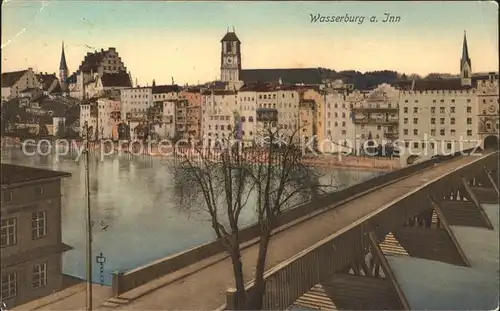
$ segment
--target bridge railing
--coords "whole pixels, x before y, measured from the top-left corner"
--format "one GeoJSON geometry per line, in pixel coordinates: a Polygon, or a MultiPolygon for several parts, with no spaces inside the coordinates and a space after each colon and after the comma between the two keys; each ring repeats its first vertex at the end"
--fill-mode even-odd
{"type": "MultiPolygon", "coordinates": [[[[498,152],[479,158],[473,162],[449,172],[443,176],[427,183],[377,210],[315,244],[267,271],[264,276],[266,284],[266,289],[263,301],[263,310],[286,310],[301,296],[323,280],[344,268],[355,259],[364,258],[369,241],[368,233],[373,230],[377,237],[381,237],[404,222],[409,216],[431,206],[429,201],[423,202],[421,197],[426,197],[434,191],[433,187],[437,187],[436,192],[444,195],[449,182],[453,184],[465,176],[471,178],[475,172],[482,170],[485,164],[498,167],[498,152]]],[[[227,303],[216,310],[234,310],[237,303],[234,289],[229,289],[227,295],[227,303]]],[[[254,288],[254,280],[246,284],[247,291],[250,297],[254,288]]]]}
{"type": "MultiPolygon", "coordinates": [[[[472,150],[467,150],[460,153],[448,156],[439,157],[384,174],[375,177],[366,181],[338,191],[324,195],[315,200],[288,210],[284,212],[278,222],[278,227],[283,227],[299,219],[305,220],[327,210],[331,209],[335,203],[345,202],[351,199],[378,189],[391,183],[395,182],[441,162],[466,154],[472,150]]],[[[113,273],[112,283],[113,293],[116,296],[165,275],[186,267],[199,261],[227,251],[225,247],[221,241],[217,240],[159,260],[137,268],[127,272],[117,272],[113,273]]],[[[258,225],[251,225],[241,230],[239,235],[241,243],[247,243],[259,237],[260,229],[258,225]]]]}
{"type": "MultiPolygon", "coordinates": [[[[267,271],[265,275],[266,289],[263,300],[263,310],[284,310],[288,308],[304,293],[308,291],[314,286],[362,255],[362,251],[367,247],[369,242],[366,235],[362,235],[364,231],[361,224],[347,230],[339,232],[320,241],[314,245],[282,263],[267,271]]],[[[227,296],[228,300],[226,305],[220,309],[234,310],[237,303],[235,294],[227,296]]],[[[247,292],[251,297],[254,285],[253,281],[246,285],[247,292]]]]}

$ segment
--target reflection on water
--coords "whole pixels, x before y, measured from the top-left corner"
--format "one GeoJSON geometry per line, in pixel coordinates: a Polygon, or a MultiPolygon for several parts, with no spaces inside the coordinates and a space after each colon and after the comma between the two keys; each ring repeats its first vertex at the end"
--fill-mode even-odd
{"type": "MultiPolygon", "coordinates": [[[[141,157],[129,158],[125,155],[101,160],[95,158],[90,160],[91,213],[94,222],[93,235],[93,249],[95,258],[101,251],[106,258],[104,269],[106,285],[111,283],[111,272],[129,270],[152,261],[196,246],[213,240],[214,236],[207,215],[190,213],[177,205],[173,189],[174,185],[171,170],[164,160],[141,157]]],[[[3,151],[2,162],[70,172],[73,176],[63,180],[62,191],[62,226],[63,242],[75,248],[64,255],[63,264],[64,273],[85,278],[85,219],[86,215],[85,186],[85,168],[83,159],[76,163],[74,158],[36,155],[26,156],[18,148],[3,151]]],[[[328,174],[325,178],[337,180],[339,187],[345,187],[373,177],[381,173],[332,169],[321,169],[328,174]]],[[[252,223],[253,214],[250,210],[241,214],[241,225],[252,223]]],[[[100,280],[99,268],[94,261],[93,280],[100,280]]]]}

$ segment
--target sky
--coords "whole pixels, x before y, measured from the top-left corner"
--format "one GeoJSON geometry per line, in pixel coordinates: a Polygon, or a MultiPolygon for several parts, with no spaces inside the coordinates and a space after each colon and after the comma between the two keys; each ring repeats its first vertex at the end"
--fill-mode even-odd
{"type": "Polygon", "coordinates": [[[77,70],[87,52],[115,47],[133,77],[140,85],[150,84],[154,78],[157,84],[170,84],[172,79],[178,84],[204,82],[220,78],[220,41],[229,27],[234,28],[241,42],[243,69],[268,68],[300,68],[323,67],[335,70],[356,70],[361,71],[388,70],[425,75],[432,72],[458,73],[464,32],[466,29],[470,56],[474,72],[498,71],[498,5],[493,1],[435,2],[344,2],[226,1],[222,2],[108,1],[61,1],[11,0],[2,2],[2,72],[21,70],[30,67],[39,72],[58,72],[62,42],[63,40],[70,74],[77,70]],[[365,16],[363,23],[311,23],[311,14],[326,16],[365,16]],[[401,17],[398,23],[383,23],[385,13],[401,17]],[[373,15],[379,22],[369,22],[373,15]]]}

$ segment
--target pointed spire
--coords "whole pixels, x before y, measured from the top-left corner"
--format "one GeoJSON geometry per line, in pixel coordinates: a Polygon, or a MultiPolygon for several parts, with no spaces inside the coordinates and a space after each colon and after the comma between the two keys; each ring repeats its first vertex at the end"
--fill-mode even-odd
{"type": "Polygon", "coordinates": [[[463,48],[462,49],[462,60],[467,60],[469,63],[470,61],[468,50],[467,39],[466,35],[466,31],[464,30],[463,48]]]}
{"type": "Polygon", "coordinates": [[[66,62],[64,48],[64,40],[62,43],[62,50],[60,64],[60,68],[58,69],[63,70],[68,70],[68,68],[66,62]]]}
{"type": "Polygon", "coordinates": [[[154,87],[156,86],[155,79],[153,79],[152,84],[153,88],[154,87]]]}
{"type": "Polygon", "coordinates": [[[234,33],[235,31],[235,27],[233,25],[232,29],[234,33]]]}

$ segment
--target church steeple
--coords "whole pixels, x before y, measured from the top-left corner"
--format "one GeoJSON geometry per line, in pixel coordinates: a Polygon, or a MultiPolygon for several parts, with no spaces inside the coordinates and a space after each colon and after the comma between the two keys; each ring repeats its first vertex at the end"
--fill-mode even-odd
{"type": "Polygon", "coordinates": [[[467,42],[466,31],[464,31],[464,34],[462,50],[462,56],[460,62],[460,71],[463,85],[470,85],[471,83],[472,68],[471,64],[471,60],[469,56],[468,47],[467,42]]]}
{"type": "Polygon", "coordinates": [[[62,50],[60,64],[59,70],[68,70],[68,68],[66,62],[65,54],[64,49],[64,42],[62,42],[62,50]]]}
{"type": "Polygon", "coordinates": [[[62,49],[60,62],[59,73],[59,80],[62,92],[66,92],[67,90],[68,68],[67,66],[64,49],[64,42],[62,42],[62,49]]]}

